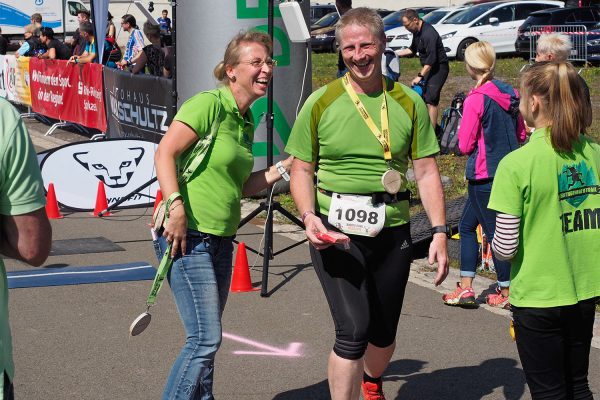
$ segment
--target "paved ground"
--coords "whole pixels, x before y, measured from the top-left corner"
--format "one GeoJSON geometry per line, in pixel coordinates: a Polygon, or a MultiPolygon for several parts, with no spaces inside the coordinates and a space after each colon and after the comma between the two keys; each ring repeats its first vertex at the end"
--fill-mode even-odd
{"type": "MultiPolygon", "coordinates": [[[[10,291],[11,322],[14,335],[17,396],[21,399],[159,399],[169,369],[185,338],[168,286],[159,294],[158,303],[152,310],[153,320],[147,331],[135,338],[128,337],[129,323],[142,311],[151,281],[138,281],[103,284],[16,289],[10,291]]],[[[328,399],[326,361],[333,342],[333,327],[323,295],[310,262],[305,244],[276,257],[269,270],[270,298],[261,298],[257,292],[231,294],[224,317],[224,340],[217,359],[215,392],[218,399],[247,400],[254,399],[295,400],[328,399]]],[[[442,306],[440,292],[450,290],[457,278],[455,270],[441,289],[433,289],[432,278],[422,259],[414,263],[397,338],[398,345],[391,365],[385,376],[385,388],[389,399],[530,399],[514,345],[509,336],[507,312],[487,309],[465,310],[442,306]]],[[[147,227],[151,210],[124,210],[102,221],[80,212],[52,222],[55,240],[104,236],[126,251],[50,257],[44,267],[97,265],[144,261],[156,264],[147,227]]],[[[597,397],[600,392],[600,342],[597,337],[591,357],[590,379],[597,397]]],[[[261,227],[250,224],[239,230],[238,239],[256,248],[261,240],[261,227]]],[[[299,235],[292,233],[275,234],[275,251],[291,244],[299,235]]],[[[49,146],[36,123],[29,123],[37,148],[49,146]]],[[[262,267],[251,270],[252,280],[257,287],[260,283],[262,267]]],[[[14,261],[7,261],[8,270],[31,269],[14,261]]],[[[489,288],[490,280],[477,279],[479,293],[489,288]]],[[[61,133],[49,141],[66,140],[73,134],[61,133]]],[[[250,264],[256,258],[249,252],[250,264]]]]}

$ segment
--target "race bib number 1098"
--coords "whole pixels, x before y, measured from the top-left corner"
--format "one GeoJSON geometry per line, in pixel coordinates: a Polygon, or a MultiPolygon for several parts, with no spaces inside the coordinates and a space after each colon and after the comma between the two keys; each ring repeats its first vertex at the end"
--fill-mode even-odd
{"type": "Polygon", "coordinates": [[[333,193],[329,210],[328,222],[345,233],[349,234],[374,237],[380,232],[384,225],[385,221],[385,204],[381,203],[373,206],[371,196],[348,195],[333,193]]]}

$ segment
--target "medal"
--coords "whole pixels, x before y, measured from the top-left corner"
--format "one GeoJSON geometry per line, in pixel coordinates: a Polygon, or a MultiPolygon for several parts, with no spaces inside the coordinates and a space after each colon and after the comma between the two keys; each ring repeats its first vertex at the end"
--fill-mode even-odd
{"type": "Polygon", "coordinates": [[[136,336],[143,332],[147,328],[151,321],[151,316],[148,312],[144,312],[137,317],[132,323],[129,328],[130,336],[136,336]]]}
{"type": "Polygon", "coordinates": [[[399,192],[402,182],[402,178],[401,173],[393,169],[389,169],[382,175],[381,180],[382,184],[386,192],[393,195],[399,192]]]}

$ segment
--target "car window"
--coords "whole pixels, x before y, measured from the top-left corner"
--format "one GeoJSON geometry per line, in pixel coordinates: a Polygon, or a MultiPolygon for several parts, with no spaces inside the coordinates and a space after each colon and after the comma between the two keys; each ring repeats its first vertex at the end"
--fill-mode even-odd
{"type": "Polygon", "coordinates": [[[319,25],[317,26],[325,27],[330,26],[336,23],[339,18],[339,16],[337,12],[333,12],[326,15],[317,21],[316,21],[314,25],[319,25]]]}
{"type": "Polygon", "coordinates": [[[443,24],[467,24],[472,22],[491,9],[498,4],[488,3],[486,4],[482,4],[475,6],[471,7],[460,12],[444,21],[443,24]]]}
{"type": "Polygon", "coordinates": [[[449,13],[448,11],[432,11],[423,17],[423,20],[427,22],[432,25],[433,25],[439,22],[443,17],[449,13]]]}
{"type": "Polygon", "coordinates": [[[73,16],[77,16],[78,12],[81,10],[86,10],[86,8],[79,3],[77,2],[68,2],[68,7],[69,13],[73,16]]]}
{"type": "Polygon", "coordinates": [[[529,16],[523,24],[524,25],[529,26],[542,25],[546,25],[550,23],[552,18],[552,14],[548,13],[541,13],[543,14],[538,14],[529,16]]]}
{"type": "Polygon", "coordinates": [[[545,4],[540,4],[526,3],[524,4],[516,4],[515,16],[515,20],[523,20],[529,17],[532,12],[543,10],[550,7],[554,7],[556,6],[545,4]]]}
{"type": "Polygon", "coordinates": [[[494,18],[492,17],[498,18],[499,22],[502,23],[506,22],[510,22],[514,20],[514,8],[513,4],[508,6],[504,6],[495,10],[489,14],[488,20],[489,22],[489,18],[494,18]]]}
{"type": "Polygon", "coordinates": [[[400,10],[390,14],[383,18],[383,21],[385,25],[390,25],[400,23],[401,25],[402,21],[401,18],[403,14],[404,10],[400,10]]]}
{"type": "Polygon", "coordinates": [[[576,9],[566,18],[565,22],[570,24],[579,23],[587,23],[594,22],[595,18],[590,9],[576,9]]]}

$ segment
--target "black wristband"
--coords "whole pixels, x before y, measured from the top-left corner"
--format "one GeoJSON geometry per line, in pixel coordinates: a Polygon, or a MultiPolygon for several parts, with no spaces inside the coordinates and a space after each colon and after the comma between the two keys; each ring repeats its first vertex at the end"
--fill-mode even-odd
{"type": "Polygon", "coordinates": [[[417,77],[424,78],[424,76],[419,72],[417,75],[417,77]]]}
{"type": "Polygon", "coordinates": [[[430,230],[432,236],[437,233],[445,233],[448,238],[450,238],[452,235],[451,229],[450,225],[438,225],[440,226],[435,226],[431,228],[431,232],[430,230]]]}

